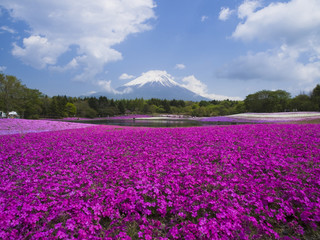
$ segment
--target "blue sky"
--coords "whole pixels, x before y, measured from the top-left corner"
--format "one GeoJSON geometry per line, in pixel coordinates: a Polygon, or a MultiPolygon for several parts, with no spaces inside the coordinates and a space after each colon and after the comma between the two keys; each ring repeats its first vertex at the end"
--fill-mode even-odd
{"type": "Polygon", "coordinates": [[[82,0],[27,0],[0,0],[0,71],[6,74],[15,75],[30,88],[35,88],[50,96],[57,95],[80,96],[90,92],[111,91],[148,71],[157,70],[165,71],[179,83],[196,92],[212,99],[244,99],[248,94],[265,89],[270,90],[283,89],[294,95],[312,90],[320,81],[320,0],[314,0],[124,0],[98,0],[94,1],[82,0]]]}

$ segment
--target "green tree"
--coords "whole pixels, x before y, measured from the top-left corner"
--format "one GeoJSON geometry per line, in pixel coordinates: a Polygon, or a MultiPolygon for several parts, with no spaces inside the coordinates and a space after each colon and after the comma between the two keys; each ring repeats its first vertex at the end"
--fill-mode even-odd
{"type": "Polygon", "coordinates": [[[311,94],[311,98],[312,102],[316,105],[316,109],[314,110],[319,111],[320,109],[320,86],[318,83],[315,88],[313,90],[311,94]]]}
{"type": "Polygon", "coordinates": [[[46,95],[40,98],[41,114],[39,114],[43,117],[48,117],[50,112],[50,107],[51,99],[46,95]]]}
{"type": "Polygon", "coordinates": [[[0,109],[7,113],[7,115],[9,111],[17,111],[20,115],[21,113],[22,107],[24,103],[23,95],[25,90],[27,89],[15,76],[7,75],[0,73],[0,109]]]}
{"type": "Polygon", "coordinates": [[[272,91],[271,94],[273,102],[273,108],[271,108],[271,111],[274,112],[279,112],[283,111],[288,110],[289,106],[289,101],[291,97],[290,93],[287,92],[283,90],[275,90],[277,91],[272,91]]]}
{"type": "Polygon", "coordinates": [[[202,101],[199,102],[199,106],[202,107],[206,107],[211,104],[210,103],[210,102],[202,100],[202,101]]]}
{"type": "Polygon", "coordinates": [[[125,106],[124,101],[119,101],[117,106],[118,108],[118,110],[120,114],[124,114],[126,109],[125,110],[125,106]]]}
{"type": "Polygon", "coordinates": [[[243,101],[236,101],[236,102],[232,111],[232,114],[243,113],[245,112],[245,106],[243,101]]]}
{"type": "Polygon", "coordinates": [[[137,112],[143,112],[145,101],[143,98],[137,98],[133,100],[135,108],[134,111],[137,112]]]}
{"type": "Polygon", "coordinates": [[[157,106],[155,105],[153,105],[145,104],[150,107],[147,109],[150,111],[146,112],[144,113],[151,113],[152,114],[157,112],[157,106]]]}
{"type": "Polygon", "coordinates": [[[97,112],[89,106],[88,102],[84,100],[80,100],[76,102],[74,104],[77,110],[77,115],[78,117],[95,118],[97,116],[97,112]]]}
{"type": "Polygon", "coordinates": [[[202,106],[201,107],[195,108],[192,112],[192,116],[203,117],[208,116],[207,109],[206,107],[202,106]]]}
{"type": "Polygon", "coordinates": [[[7,75],[0,73],[0,109],[7,113],[11,111],[16,111],[21,117],[26,118],[39,118],[42,112],[41,105],[41,101],[42,93],[38,90],[34,89],[30,89],[23,85],[20,80],[18,80],[15,76],[7,75]]]}
{"type": "Polygon", "coordinates": [[[58,110],[58,117],[62,118],[63,117],[67,117],[67,114],[66,105],[68,102],[68,100],[66,96],[55,96],[52,98],[56,98],[57,102],[58,110]]]}
{"type": "Polygon", "coordinates": [[[22,117],[29,119],[38,119],[40,116],[42,111],[41,106],[41,101],[42,93],[38,90],[34,89],[30,89],[26,88],[23,93],[23,96],[24,102],[21,108],[20,109],[21,113],[20,113],[22,117]]]}
{"type": "MultiPolygon", "coordinates": [[[[89,106],[93,109],[98,112],[99,106],[99,101],[98,99],[94,97],[91,97],[87,99],[89,106]]],[[[105,98],[100,98],[103,99],[105,98]]],[[[107,100],[106,97],[105,99],[107,100]]]]}
{"type": "Polygon", "coordinates": [[[289,105],[290,95],[291,94],[287,92],[282,90],[273,91],[263,90],[247,96],[244,101],[246,110],[250,112],[274,112],[283,111],[287,109],[289,105]]]}
{"type": "Polygon", "coordinates": [[[166,114],[167,113],[171,113],[171,109],[170,104],[168,100],[164,100],[163,103],[163,108],[166,114]]]}
{"type": "Polygon", "coordinates": [[[311,99],[311,97],[305,94],[300,94],[290,100],[290,107],[291,109],[295,109],[298,111],[313,111],[317,109],[317,105],[311,99]]]}
{"type": "Polygon", "coordinates": [[[49,111],[48,113],[49,117],[53,118],[57,118],[61,117],[59,115],[59,109],[58,105],[57,100],[56,98],[52,98],[49,106],[49,111]]]}
{"type": "Polygon", "coordinates": [[[72,103],[68,102],[65,107],[68,117],[73,117],[75,116],[77,111],[76,106],[72,103]]]}

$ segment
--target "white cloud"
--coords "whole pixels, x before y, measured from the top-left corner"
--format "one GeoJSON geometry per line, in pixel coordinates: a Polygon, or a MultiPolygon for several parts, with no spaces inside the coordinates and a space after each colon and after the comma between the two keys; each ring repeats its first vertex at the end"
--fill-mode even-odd
{"type": "Polygon", "coordinates": [[[13,29],[7,26],[1,26],[0,29],[1,30],[8,32],[12,34],[16,33],[17,32],[13,29]]]}
{"type": "Polygon", "coordinates": [[[52,70],[60,72],[64,72],[69,70],[76,69],[80,66],[81,62],[85,62],[86,60],[86,56],[80,56],[73,58],[70,62],[63,66],[50,66],[49,69],[52,70]]]}
{"type": "Polygon", "coordinates": [[[272,3],[262,8],[260,1],[246,1],[238,8],[238,15],[243,21],[239,23],[232,35],[234,39],[239,39],[247,42],[256,40],[273,44],[274,48],[256,53],[249,53],[245,56],[239,57],[229,64],[220,69],[217,75],[220,79],[233,79],[259,81],[265,83],[285,82],[307,89],[314,85],[320,77],[320,14],[320,2],[317,0],[293,0],[286,2],[282,2],[272,3]]]}
{"type": "MultiPolygon", "coordinates": [[[[128,35],[145,31],[152,28],[147,21],[155,17],[153,9],[155,6],[153,0],[139,0],[135,1],[129,0],[98,0],[94,1],[80,0],[68,0],[42,1],[32,0],[28,1],[14,0],[2,0],[1,5],[5,8],[10,10],[9,12],[13,18],[25,21],[31,28],[29,37],[23,39],[23,46],[15,43],[12,53],[26,64],[30,65],[37,68],[45,68],[49,66],[56,66],[58,58],[72,46],[77,46],[77,55],[73,56],[74,59],[81,57],[81,63],[77,62],[83,71],[75,78],[84,80],[91,79],[103,70],[104,65],[109,62],[122,59],[121,53],[112,48],[113,46],[122,42],[128,35]]],[[[56,70],[67,69],[71,66],[57,66],[56,70]]],[[[71,65],[76,63],[71,61],[71,65]]]]}
{"type": "Polygon", "coordinates": [[[238,11],[238,17],[242,19],[249,16],[259,7],[261,7],[261,1],[259,0],[246,0],[239,6],[238,11]]]}
{"type": "Polygon", "coordinates": [[[101,86],[99,87],[103,88],[103,90],[107,92],[112,92],[112,94],[115,90],[111,87],[111,81],[101,80],[97,82],[98,86],[101,86]]]}
{"type": "Polygon", "coordinates": [[[219,20],[224,21],[228,20],[230,16],[234,13],[234,10],[230,10],[229,8],[222,7],[220,12],[219,15],[219,20]]]}
{"type": "Polygon", "coordinates": [[[0,66],[0,72],[2,72],[6,70],[8,68],[5,66],[0,66]]]}
{"type": "Polygon", "coordinates": [[[97,93],[96,91],[89,91],[89,92],[82,94],[86,96],[87,95],[91,95],[97,93]]]}
{"type": "Polygon", "coordinates": [[[208,20],[209,17],[204,15],[201,17],[201,22],[203,22],[207,20],[208,20]]]}
{"type": "Polygon", "coordinates": [[[24,38],[23,43],[24,47],[21,47],[16,44],[13,44],[12,54],[20,59],[29,65],[33,66],[35,68],[41,69],[49,65],[54,65],[59,55],[60,55],[67,50],[67,46],[66,46],[61,42],[49,42],[47,38],[38,36],[31,36],[28,38],[24,38]]]}
{"type": "Polygon", "coordinates": [[[258,40],[263,41],[268,41],[274,43],[293,45],[299,44],[303,45],[307,44],[309,47],[313,45],[318,45],[320,36],[319,30],[320,26],[320,2],[317,0],[292,0],[285,3],[273,3],[255,12],[248,14],[246,19],[243,23],[239,23],[232,36],[236,39],[240,39],[246,41],[258,40]]]}
{"type": "Polygon", "coordinates": [[[121,80],[127,80],[135,78],[135,76],[133,75],[129,75],[126,73],[124,73],[120,75],[119,78],[121,80]]]}
{"type": "Polygon", "coordinates": [[[176,64],[175,67],[175,69],[177,69],[181,70],[186,68],[187,67],[183,64],[176,64]]]}
{"type": "Polygon", "coordinates": [[[223,100],[227,99],[232,100],[241,100],[241,98],[237,97],[231,97],[213,94],[208,93],[207,90],[207,86],[199,80],[193,75],[183,78],[182,81],[185,83],[180,85],[190,90],[191,91],[196,93],[200,95],[201,96],[214,100],[223,100]]]}
{"type": "Polygon", "coordinates": [[[182,86],[202,96],[206,93],[207,86],[199,80],[193,75],[189,75],[191,76],[184,77],[182,80],[184,84],[182,84],[182,86]]]}
{"type": "Polygon", "coordinates": [[[218,71],[217,76],[219,79],[242,80],[249,80],[273,82],[286,82],[295,85],[306,86],[310,84],[315,84],[315,81],[320,78],[320,62],[302,63],[292,56],[290,52],[286,52],[285,48],[281,49],[283,50],[262,52],[254,54],[250,54],[238,58],[218,71]]]}
{"type": "Polygon", "coordinates": [[[106,92],[114,94],[124,94],[132,92],[132,89],[129,87],[125,88],[123,91],[119,91],[113,88],[112,89],[111,82],[112,81],[103,80],[101,80],[97,82],[98,87],[99,86],[106,92]]]}

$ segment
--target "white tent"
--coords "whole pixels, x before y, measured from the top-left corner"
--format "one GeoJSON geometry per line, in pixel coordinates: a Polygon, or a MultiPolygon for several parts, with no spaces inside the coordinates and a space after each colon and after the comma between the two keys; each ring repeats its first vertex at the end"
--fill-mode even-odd
{"type": "Polygon", "coordinates": [[[8,117],[11,118],[15,118],[19,117],[18,113],[14,111],[12,111],[8,113],[8,117]]]}
{"type": "Polygon", "coordinates": [[[0,112],[0,118],[6,118],[6,116],[5,112],[1,111],[0,112]]]}

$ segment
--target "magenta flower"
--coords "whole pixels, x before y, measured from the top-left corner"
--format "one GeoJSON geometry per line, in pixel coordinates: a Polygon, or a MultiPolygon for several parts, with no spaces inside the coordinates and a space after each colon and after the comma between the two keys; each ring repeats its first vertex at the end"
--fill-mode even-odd
{"type": "Polygon", "coordinates": [[[67,125],[51,125],[45,122],[17,120],[6,125],[11,127],[0,139],[0,239],[130,239],[134,238],[155,239],[290,239],[315,238],[319,232],[320,218],[320,190],[319,177],[320,155],[320,125],[246,125],[182,128],[138,128],[107,126],[76,125],[76,129],[67,129],[67,125]]]}

